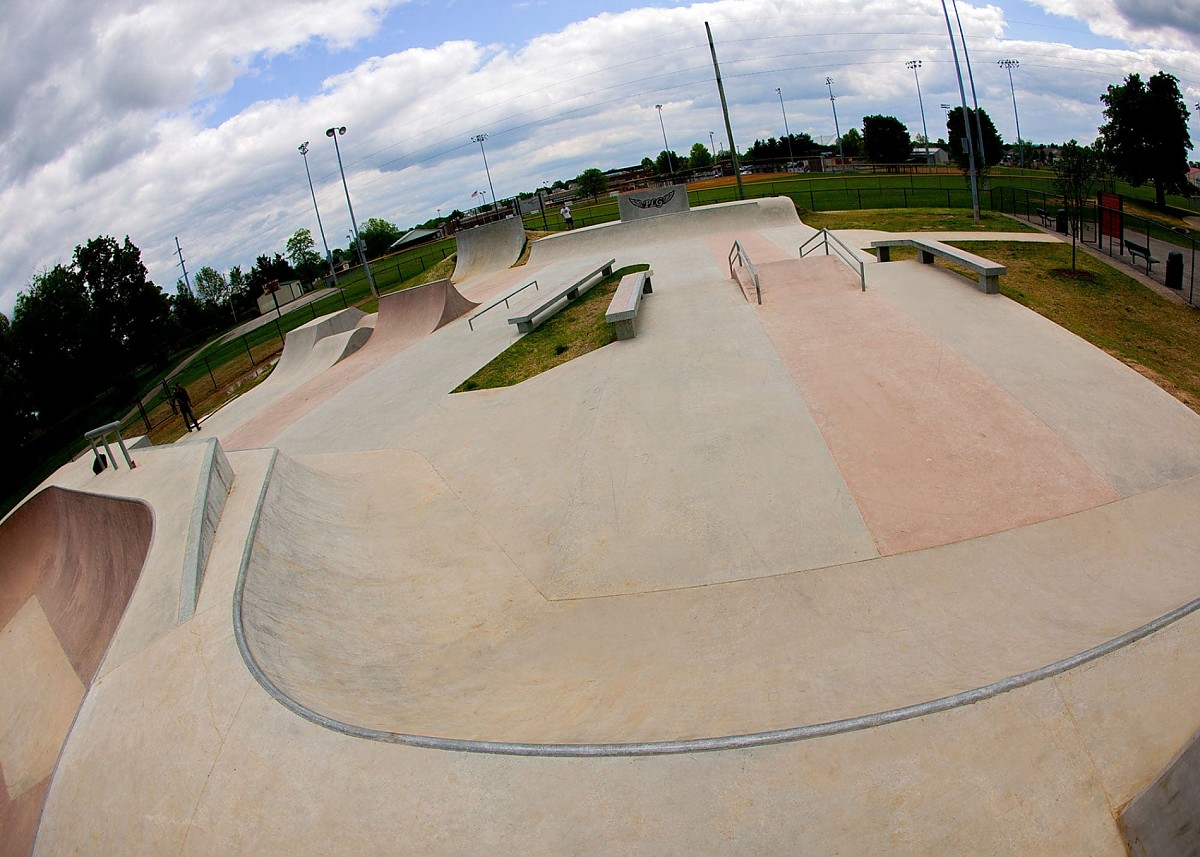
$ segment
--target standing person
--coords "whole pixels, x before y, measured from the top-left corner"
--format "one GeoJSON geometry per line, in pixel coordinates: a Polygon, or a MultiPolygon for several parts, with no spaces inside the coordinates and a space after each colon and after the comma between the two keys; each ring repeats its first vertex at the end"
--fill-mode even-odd
{"type": "Polygon", "coordinates": [[[174,388],[174,397],[189,433],[192,431],[193,424],[196,431],[200,431],[200,426],[192,409],[190,397],[185,388],[178,382],[174,388]]]}
{"type": "Polygon", "coordinates": [[[564,202],[563,206],[560,211],[560,214],[568,229],[573,229],[573,217],[568,202],[564,202]]]}

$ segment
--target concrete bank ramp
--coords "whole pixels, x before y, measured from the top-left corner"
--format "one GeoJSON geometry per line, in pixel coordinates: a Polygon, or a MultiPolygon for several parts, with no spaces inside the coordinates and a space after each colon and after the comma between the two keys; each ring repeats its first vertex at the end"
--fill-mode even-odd
{"type": "Polygon", "coordinates": [[[511,267],[518,261],[524,249],[526,239],[523,221],[517,216],[456,233],[457,259],[452,279],[456,282],[488,274],[511,267]]]}
{"type": "Polygon", "coordinates": [[[49,486],[26,502],[0,525],[0,840],[2,853],[28,853],[60,749],[123,616],[148,554],[154,527],[153,516],[147,504],[49,486]]]}
{"type": "Polygon", "coordinates": [[[560,233],[537,240],[532,244],[529,265],[536,266],[571,257],[615,250],[634,245],[651,245],[702,238],[708,235],[803,227],[792,201],[785,197],[770,197],[761,199],[709,205],[682,212],[626,222],[601,224],[560,233]]]}

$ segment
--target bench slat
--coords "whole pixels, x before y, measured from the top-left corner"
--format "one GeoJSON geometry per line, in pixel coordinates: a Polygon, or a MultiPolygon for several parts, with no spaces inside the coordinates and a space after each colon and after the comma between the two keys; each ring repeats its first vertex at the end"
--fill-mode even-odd
{"type": "MultiPolygon", "coordinates": [[[[580,291],[585,291],[584,284],[598,275],[607,276],[611,273],[616,260],[613,258],[597,265],[581,276],[571,279],[559,288],[549,290],[540,297],[523,307],[507,319],[510,324],[516,324],[520,333],[531,332],[537,325],[533,319],[566,296],[568,303],[576,297],[580,291]]],[[[559,308],[547,314],[547,318],[563,307],[559,308]]]]}

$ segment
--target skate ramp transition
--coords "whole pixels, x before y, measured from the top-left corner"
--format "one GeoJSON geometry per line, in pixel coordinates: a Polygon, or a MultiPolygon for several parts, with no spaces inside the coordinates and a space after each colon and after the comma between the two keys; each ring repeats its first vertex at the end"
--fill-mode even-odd
{"type": "Polygon", "coordinates": [[[293,330],[287,334],[283,351],[270,379],[264,384],[290,384],[308,377],[351,354],[363,345],[371,334],[371,327],[363,324],[366,314],[355,306],[320,317],[293,330]]]}
{"type": "Polygon", "coordinates": [[[0,524],[0,704],[0,844],[0,853],[28,854],[57,759],[77,711],[94,678],[138,580],[151,543],[154,527],[151,509],[142,502],[105,497],[50,486],[27,501],[0,524]]]}
{"type": "Polygon", "coordinates": [[[579,255],[608,251],[612,248],[691,240],[711,234],[789,227],[799,228],[803,227],[792,201],[784,196],[709,205],[685,211],[625,222],[606,223],[555,234],[533,242],[528,265],[534,267],[579,255]]]}
{"type": "Polygon", "coordinates": [[[519,259],[524,249],[526,239],[523,221],[516,216],[504,220],[465,230],[456,234],[457,250],[457,259],[452,278],[455,282],[492,273],[512,267],[519,259]]]}

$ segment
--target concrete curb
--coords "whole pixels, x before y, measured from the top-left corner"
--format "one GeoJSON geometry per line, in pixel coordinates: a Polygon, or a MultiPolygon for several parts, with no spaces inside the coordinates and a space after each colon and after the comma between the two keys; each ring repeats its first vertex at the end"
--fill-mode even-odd
{"type": "Polygon", "coordinates": [[[233,470],[216,437],[206,439],[207,448],[201,470],[200,485],[195,497],[187,537],[181,583],[178,619],[181,624],[194,615],[201,585],[218,524],[234,479],[233,470]]]}

